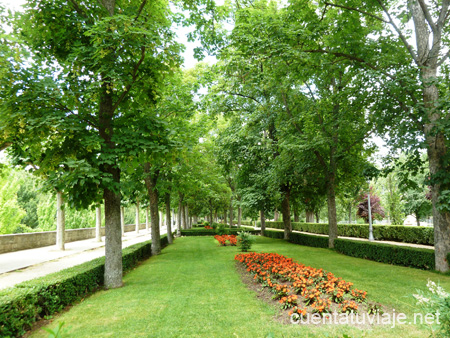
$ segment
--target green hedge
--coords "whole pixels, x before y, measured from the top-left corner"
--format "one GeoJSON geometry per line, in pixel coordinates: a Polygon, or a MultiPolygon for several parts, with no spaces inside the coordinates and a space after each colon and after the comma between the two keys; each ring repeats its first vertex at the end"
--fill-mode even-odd
{"type": "Polygon", "coordinates": [[[434,250],[430,249],[415,248],[402,246],[351,240],[341,239],[335,239],[335,250],[338,252],[349,256],[373,260],[379,262],[410,267],[428,270],[434,270],[435,264],[434,250]]]}
{"type": "Polygon", "coordinates": [[[328,237],[321,236],[309,235],[297,233],[291,233],[289,237],[289,242],[296,244],[313,247],[326,248],[328,248],[328,237]]]}
{"type": "MultiPolygon", "coordinates": [[[[29,330],[34,322],[61,310],[65,307],[93,292],[103,285],[104,265],[105,258],[101,257],[85,263],[39,278],[21,283],[11,288],[0,290],[0,337],[15,337],[23,335],[25,331],[29,330]]],[[[123,249],[122,257],[124,273],[136,266],[138,262],[151,256],[151,241],[139,243],[123,249]]],[[[162,248],[168,244],[166,236],[161,236],[161,243],[162,248]]]]}
{"type": "MultiPolygon", "coordinates": [[[[216,230],[210,229],[203,229],[199,230],[195,229],[191,229],[187,230],[181,230],[181,236],[213,236],[217,234],[216,230]]],[[[232,228],[232,229],[227,228],[226,230],[230,233],[228,234],[233,234],[237,235],[238,232],[243,231],[243,230],[251,233],[252,234],[260,234],[260,232],[261,231],[252,229],[244,228],[240,229],[236,228],[232,228]]]]}
{"type": "MultiPolygon", "coordinates": [[[[289,242],[296,244],[313,247],[328,248],[328,237],[319,236],[311,235],[296,233],[291,233],[290,236],[289,242]]],[[[267,237],[279,239],[284,239],[284,231],[279,231],[265,230],[265,236],[267,237]]]]}
{"type": "MultiPolygon", "coordinates": [[[[405,226],[397,225],[373,225],[373,235],[376,240],[391,241],[429,245],[434,245],[434,229],[431,227],[405,226]]],[[[368,238],[369,232],[369,224],[338,224],[338,236],[347,237],[368,238]]],[[[293,230],[318,234],[328,234],[328,224],[320,223],[301,223],[291,222],[293,230]]],[[[266,227],[280,229],[284,229],[284,225],[283,222],[276,222],[266,221],[266,227]]]]}

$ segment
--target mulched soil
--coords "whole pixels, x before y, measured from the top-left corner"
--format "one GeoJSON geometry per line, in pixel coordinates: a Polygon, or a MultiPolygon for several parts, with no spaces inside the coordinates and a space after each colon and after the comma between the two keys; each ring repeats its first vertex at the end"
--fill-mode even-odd
{"type": "MultiPolygon", "coordinates": [[[[274,320],[285,325],[292,325],[291,318],[289,314],[290,309],[282,309],[279,301],[273,298],[274,295],[268,287],[263,287],[261,284],[254,280],[253,275],[248,272],[243,264],[236,261],[236,270],[240,276],[242,281],[247,287],[249,289],[255,292],[257,298],[272,306],[276,311],[276,315],[274,316],[274,320]]],[[[358,323],[356,319],[353,320],[354,324],[351,324],[351,319],[349,325],[361,328],[369,328],[369,327],[382,324],[371,323],[363,324],[358,323]]],[[[382,310],[381,314],[388,314],[392,317],[394,310],[392,309],[377,303],[377,304],[382,310]]],[[[361,314],[367,311],[368,305],[364,303],[358,303],[358,312],[361,314]]],[[[332,313],[331,314],[339,317],[338,306],[336,303],[331,306],[332,313]]],[[[308,325],[319,326],[324,325],[321,320],[320,323],[315,324],[311,323],[298,323],[301,325],[308,325]]],[[[302,304],[303,297],[298,294],[298,304],[302,304]]],[[[290,285],[290,283],[286,281],[282,281],[282,284],[290,285]]],[[[271,279],[274,283],[277,280],[271,279]]],[[[385,325],[391,325],[390,323],[385,325]]]]}

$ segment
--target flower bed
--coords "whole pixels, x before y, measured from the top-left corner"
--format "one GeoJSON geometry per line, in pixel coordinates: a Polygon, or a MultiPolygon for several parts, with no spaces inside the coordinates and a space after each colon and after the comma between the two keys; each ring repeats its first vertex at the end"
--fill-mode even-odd
{"type": "Polygon", "coordinates": [[[214,228],[208,225],[207,225],[203,228],[208,229],[212,229],[214,228]]]}
{"type": "Polygon", "coordinates": [[[215,235],[214,238],[219,242],[221,246],[226,246],[226,242],[228,241],[229,245],[234,246],[238,245],[237,244],[237,240],[236,235],[215,235]]]}
{"type": "Polygon", "coordinates": [[[288,309],[290,316],[294,314],[305,317],[307,313],[316,313],[320,314],[336,312],[345,313],[362,311],[370,314],[380,310],[380,306],[366,300],[367,292],[354,288],[352,283],[336,277],[332,273],[306,266],[295,262],[290,258],[274,253],[249,253],[236,255],[235,259],[244,265],[247,271],[254,275],[254,280],[266,287],[274,294],[273,299],[278,300],[283,309],[288,309]]]}

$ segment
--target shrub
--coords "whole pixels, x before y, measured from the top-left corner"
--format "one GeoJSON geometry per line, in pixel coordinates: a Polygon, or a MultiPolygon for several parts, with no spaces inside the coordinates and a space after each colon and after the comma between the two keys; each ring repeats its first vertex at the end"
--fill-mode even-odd
{"type": "Polygon", "coordinates": [[[328,237],[320,236],[309,235],[297,233],[291,233],[289,238],[289,242],[296,244],[313,247],[326,248],[328,248],[328,237]]]}
{"type": "Polygon", "coordinates": [[[216,230],[216,233],[220,236],[224,235],[229,234],[229,230],[226,228],[224,224],[219,224],[216,230]]]}
{"type": "MultiPolygon", "coordinates": [[[[32,325],[35,321],[50,315],[58,311],[91,293],[103,285],[104,263],[104,256],[85,263],[39,278],[21,283],[11,288],[0,291],[0,337],[17,336],[23,335],[32,325]]],[[[151,241],[133,245],[124,249],[122,257],[124,272],[132,269],[138,262],[151,256],[151,241]]],[[[161,242],[162,248],[168,244],[166,236],[161,236],[161,242]]]]}
{"type": "MultiPolygon", "coordinates": [[[[328,237],[311,235],[298,233],[291,233],[290,236],[289,242],[296,244],[307,246],[324,248],[328,248],[328,237]]],[[[284,232],[280,231],[276,231],[266,230],[264,235],[267,237],[279,239],[284,239],[284,232]]]]}
{"type": "Polygon", "coordinates": [[[437,320],[437,314],[439,314],[439,318],[438,325],[434,325],[431,327],[433,331],[430,336],[435,337],[450,337],[450,294],[445,291],[442,287],[429,280],[427,284],[428,291],[424,292],[419,290],[418,293],[413,295],[417,301],[417,305],[427,314],[433,314],[437,320]]]}
{"type": "Polygon", "coordinates": [[[355,257],[373,260],[379,262],[416,268],[428,270],[434,269],[435,265],[434,250],[428,249],[414,248],[410,247],[360,241],[341,239],[335,239],[335,250],[340,253],[354,257],[355,257]]]}
{"type": "MultiPolygon", "coordinates": [[[[434,245],[434,231],[432,227],[403,226],[404,225],[373,225],[373,232],[375,240],[391,241],[429,245],[434,245]]],[[[338,236],[347,237],[368,238],[369,234],[369,224],[338,224],[338,236]]],[[[301,223],[293,222],[292,225],[293,230],[318,234],[328,235],[328,224],[320,223],[301,223]]],[[[284,229],[284,225],[283,222],[276,222],[266,221],[266,227],[280,229],[284,229]]]]}
{"type": "Polygon", "coordinates": [[[249,232],[241,231],[242,232],[238,232],[238,236],[237,237],[239,246],[241,250],[241,251],[246,252],[250,250],[252,245],[254,242],[255,241],[253,237],[249,232]]]}
{"type": "MultiPolygon", "coordinates": [[[[217,234],[214,230],[200,229],[191,229],[187,230],[181,230],[181,236],[213,236],[217,234]]],[[[232,235],[237,235],[238,231],[240,231],[243,229],[234,228],[232,229],[228,229],[229,234],[232,235]]],[[[260,231],[252,229],[247,230],[246,228],[246,231],[251,233],[252,234],[256,235],[260,233],[260,231]]]]}

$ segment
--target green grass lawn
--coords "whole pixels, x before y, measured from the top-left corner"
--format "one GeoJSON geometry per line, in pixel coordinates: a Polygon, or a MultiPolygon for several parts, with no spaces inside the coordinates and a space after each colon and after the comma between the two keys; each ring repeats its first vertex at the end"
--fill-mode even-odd
{"type": "MultiPolygon", "coordinates": [[[[258,299],[253,291],[248,289],[242,282],[235,269],[234,255],[239,252],[237,247],[219,247],[213,237],[183,237],[176,239],[175,244],[164,249],[161,255],[152,257],[124,277],[125,286],[119,289],[97,292],[55,319],[48,327],[53,328],[60,322],[65,322],[64,327],[70,328],[66,337],[252,337],[265,337],[272,332],[272,337],[342,337],[344,333],[351,337],[428,337],[427,326],[413,325],[404,325],[393,329],[380,326],[364,330],[347,326],[318,326],[282,325],[274,319],[278,309],[258,299]]],[[[446,290],[450,290],[450,277],[430,272],[378,263],[349,257],[324,249],[305,247],[269,238],[258,237],[253,249],[259,252],[276,252],[293,258],[299,262],[318,268],[323,268],[348,281],[353,282],[356,288],[366,290],[370,299],[393,307],[396,311],[411,314],[414,310],[414,300],[412,295],[418,289],[424,289],[428,279],[439,282],[446,290]]],[[[33,333],[31,337],[47,337],[48,333],[41,329],[33,333]]]]}

